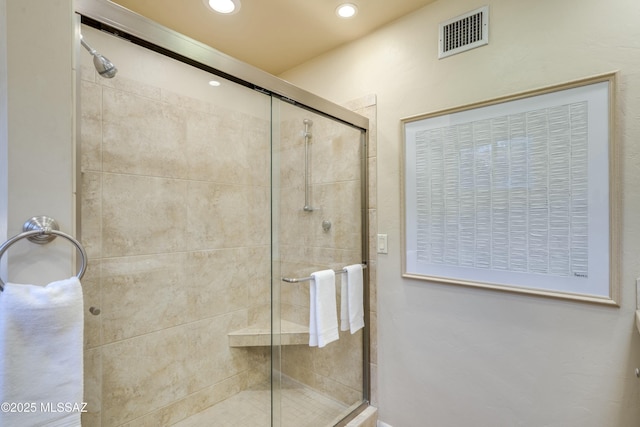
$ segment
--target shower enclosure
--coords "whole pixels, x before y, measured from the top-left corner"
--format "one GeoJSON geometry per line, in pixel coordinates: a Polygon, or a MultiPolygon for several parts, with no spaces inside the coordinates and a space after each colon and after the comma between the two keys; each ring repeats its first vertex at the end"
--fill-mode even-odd
{"type": "MultiPolygon", "coordinates": [[[[364,269],[365,328],[353,333],[341,331],[339,339],[322,348],[309,346],[309,281],[285,280],[306,277],[316,271],[367,262],[366,150],[368,120],[209,49],[105,1],[78,1],[78,34],[117,65],[118,75],[104,80],[93,67],[91,55],[78,51],[79,135],[78,141],[80,238],[90,257],[83,284],[86,308],[85,333],[85,399],[88,403],[83,426],[262,426],[319,427],[339,425],[366,406],[369,398],[367,289],[368,269],[364,269]]],[[[341,301],[342,274],[336,274],[337,304],[341,301]]]]}

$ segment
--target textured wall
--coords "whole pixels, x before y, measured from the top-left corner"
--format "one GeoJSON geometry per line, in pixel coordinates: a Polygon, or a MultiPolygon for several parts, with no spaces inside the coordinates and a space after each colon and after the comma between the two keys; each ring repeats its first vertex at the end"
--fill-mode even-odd
{"type": "Polygon", "coordinates": [[[640,7],[636,1],[552,1],[498,0],[490,2],[490,45],[442,60],[437,59],[437,24],[481,5],[468,0],[436,2],[356,42],[315,59],[281,76],[294,84],[339,103],[371,93],[378,94],[377,218],[379,232],[389,234],[389,255],[378,255],[378,382],[380,419],[396,427],[500,426],[633,427],[640,423],[640,384],[633,371],[640,363],[640,337],[632,319],[636,308],[635,281],[640,269],[640,221],[636,213],[640,203],[638,159],[640,92],[640,40],[636,22],[640,7]],[[411,280],[401,278],[400,195],[401,119],[599,74],[619,70],[616,98],[616,141],[620,149],[621,208],[621,308],[616,308],[411,280]]]}

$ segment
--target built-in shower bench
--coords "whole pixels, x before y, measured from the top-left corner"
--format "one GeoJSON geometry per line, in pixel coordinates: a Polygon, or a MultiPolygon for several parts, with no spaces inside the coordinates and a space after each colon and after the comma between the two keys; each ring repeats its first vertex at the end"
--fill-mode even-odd
{"type": "MultiPolygon", "coordinates": [[[[252,326],[228,333],[229,347],[272,346],[271,329],[268,325],[266,326],[252,326]]],[[[301,325],[290,321],[281,320],[281,332],[279,336],[280,345],[301,345],[308,344],[309,340],[308,326],[301,325]]]]}

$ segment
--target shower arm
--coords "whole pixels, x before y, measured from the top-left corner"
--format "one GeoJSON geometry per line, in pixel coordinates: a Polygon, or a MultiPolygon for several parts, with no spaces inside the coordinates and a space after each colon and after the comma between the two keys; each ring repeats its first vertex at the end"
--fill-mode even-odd
{"type": "Polygon", "coordinates": [[[86,43],[82,37],[80,37],[80,41],[82,46],[92,55],[95,56],[97,52],[96,51],[96,50],[92,48],[86,43]]]}

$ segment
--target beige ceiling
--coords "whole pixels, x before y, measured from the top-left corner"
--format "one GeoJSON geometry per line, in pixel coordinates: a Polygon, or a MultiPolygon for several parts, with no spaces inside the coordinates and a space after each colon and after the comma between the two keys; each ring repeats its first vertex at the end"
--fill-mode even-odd
{"type": "Polygon", "coordinates": [[[336,47],[365,35],[380,27],[436,0],[349,0],[358,6],[360,12],[352,19],[339,19],[335,13],[336,7],[345,1],[335,0],[241,0],[241,10],[236,14],[226,16],[211,12],[202,0],[111,0],[116,3],[174,30],[206,44],[218,50],[273,74],[278,74],[336,47]]]}

